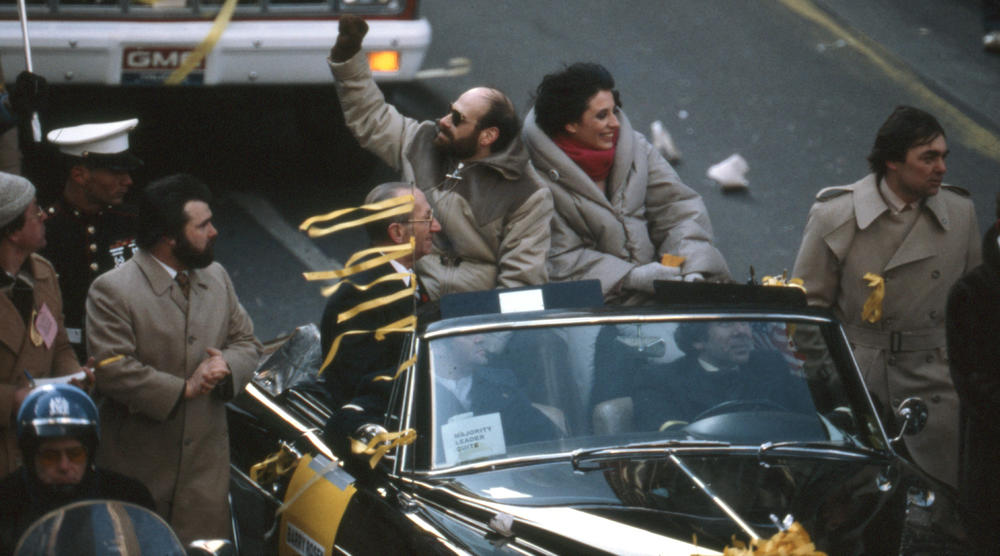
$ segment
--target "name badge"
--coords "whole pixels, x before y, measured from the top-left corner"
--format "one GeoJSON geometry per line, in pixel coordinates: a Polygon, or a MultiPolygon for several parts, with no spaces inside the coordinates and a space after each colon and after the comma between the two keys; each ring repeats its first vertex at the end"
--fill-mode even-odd
{"type": "Polygon", "coordinates": [[[73,328],[67,327],[66,330],[68,338],[70,343],[75,344],[82,344],[82,329],[78,328],[73,328]]]}
{"type": "Polygon", "coordinates": [[[441,427],[445,459],[448,465],[470,461],[492,456],[505,454],[506,450],[500,413],[491,413],[463,419],[452,419],[446,424],[441,427]]]}

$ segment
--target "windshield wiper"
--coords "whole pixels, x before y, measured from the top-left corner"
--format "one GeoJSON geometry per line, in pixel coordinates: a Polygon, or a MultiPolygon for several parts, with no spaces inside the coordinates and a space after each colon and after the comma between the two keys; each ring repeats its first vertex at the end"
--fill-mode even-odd
{"type": "Polygon", "coordinates": [[[747,534],[753,539],[761,538],[730,506],[710,489],[708,485],[677,457],[678,452],[692,448],[709,448],[728,447],[730,443],[721,441],[683,440],[662,441],[638,443],[616,448],[605,448],[573,452],[573,468],[580,471],[579,462],[584,459],[611,459],[641,457],[648,457],[652,455],[664,455],[679,469],[735,523],[747,534]]]}
{"type": "Polygon", "coordinates": [[[786,449],[800,449],[812,452],[826,451],[827,452],[837,452],[854,456],[863,456],[867,458],[882,456],[881,454],[873,449],[850,443],[836,443],[816,441],[783,441],[779,442],[766,442],[760,445],[757,452],[758,459],[764,458],[768,452],[786,449]]]}
{"type": "Polygon", "coordinates": [[[627,444],[622,446],[608,447],[574,451],[571,460],[573,469],[577,471],[592,471],[600,467],[584,467],[580,464],[585,461],[626,459],[639,458],[672,453],[676,450],[682,450],[692,448],[708,448],[729,447],[730,443],[722,441],[688,440],[678,440],[662,440],[627,444]]]}

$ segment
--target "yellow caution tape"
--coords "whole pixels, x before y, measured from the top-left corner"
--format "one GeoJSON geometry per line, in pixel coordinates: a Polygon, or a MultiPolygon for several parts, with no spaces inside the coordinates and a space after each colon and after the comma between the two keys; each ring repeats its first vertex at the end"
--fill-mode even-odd
{"type": "Polygon", "coordinates": [[[372,381],[392,381],[397,379],[404,371],[412,366],[416,363],[417,355],[415,354],[407,360],[402,363],[398,368],[396,373],[392,376],[384,375],[376,376],[372,381]]]}
{"type": "Polygon", "coordinates": [[[357,439],[351,438],[351,449],[353,454],[358,455],[371,455],[369,462],[370,467],[374,468],[382,457],[390,450],[400,446],[411,444],[415,441],[417,434],[414,429],[407,429],[402,431],[391,433],[388,432],[376,434],[366,445],[357,439]]]}
{"type": "Polygon", "coordinates": [[[214,48],[231,19],[237,4],[237,0],[226,0],[219,11],[209,32],[199,45],[183,60],[180,66],[169,75],[165,81],[165,85],[176,85],[182,82],[201,62],[210,51],[214,48]]]}
{"type": "Polygon", "coordinates": [[[881,320],[883,312],[882,306],[885,293],[885,285],[884,278],[873,273],[866,273],[862,278],[868,282],[868,287],[873,289],[863,306],[862,315],[862,319],[867,322],[874,324],[881,320]]]}

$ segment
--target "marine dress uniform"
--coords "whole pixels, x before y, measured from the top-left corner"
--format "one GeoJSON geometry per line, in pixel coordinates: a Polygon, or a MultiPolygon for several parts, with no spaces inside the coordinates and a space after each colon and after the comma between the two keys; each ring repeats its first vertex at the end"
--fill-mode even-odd
{"type": "MultiPolygon", "coordinates": [[[[86,297],[90,285],[97,276],[124,263],[137,252],[136,237],[138,225],[138,210],[130,204],[106,204],[98,211],[89,213],[74,205],[65,195],[48,209],[47,232],[47,246],[41,253],[52,262],[58,274],[65,308],[65,324],[70,341],[81,360],[86,360],[86,343],[84,331],[86,297]]],[[[92,168],[103,168],[129,172],[140,165],[141,161],[129,152],[128,132],[136,127],[138,119],[102,124],[89,124],[54,130],[48,134],[49,141],[58,146],[62,154],[70,159],[69,165],[82,164],[92,168]]]]}

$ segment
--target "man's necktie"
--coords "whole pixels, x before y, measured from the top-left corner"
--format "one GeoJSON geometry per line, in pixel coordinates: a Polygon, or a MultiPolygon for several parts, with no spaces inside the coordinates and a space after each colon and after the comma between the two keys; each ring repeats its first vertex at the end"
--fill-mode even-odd
{"type": "Polygon", "coordinates": [[[185,298],[189,298],[190,288],[190,278],[187,273],[182,271],[183,272],[178,272],[175,276],[175,281],[178,283],[185,298]]]}

